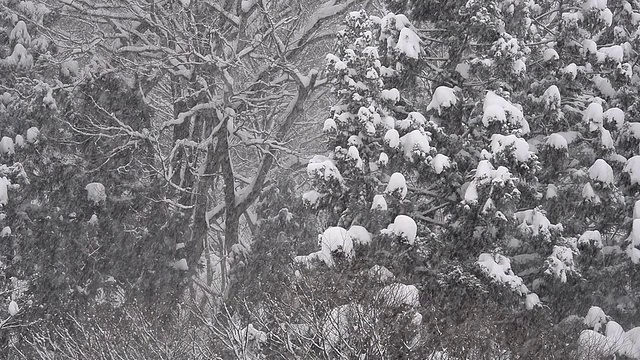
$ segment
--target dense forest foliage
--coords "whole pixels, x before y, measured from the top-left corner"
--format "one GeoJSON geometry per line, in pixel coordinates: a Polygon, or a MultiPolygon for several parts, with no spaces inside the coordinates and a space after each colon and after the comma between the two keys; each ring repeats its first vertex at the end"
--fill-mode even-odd
{"type": "Polygon", "coordinates": [[[640,0],[0,0],[0,359],[640,359],[640,117],[640,0]]]}

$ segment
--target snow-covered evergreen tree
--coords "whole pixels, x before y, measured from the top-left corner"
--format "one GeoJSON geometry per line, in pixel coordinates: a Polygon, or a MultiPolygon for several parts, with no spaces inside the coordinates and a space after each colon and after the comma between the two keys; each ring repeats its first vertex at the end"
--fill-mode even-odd
{"type": "MultiPolygon", "coordinates": [[[[637,254],[633,228],[633,211],[637,196],[633,177],[638,149],[634,131],[637,102],[636,50],[639,3],[631,1],[510,1],[488,2],[389,1],[392,8],[410,10],[410,17],[426,26],[423,38],[433,52],[447,52],[449,56],[430,62],[432,95],[436,98],[437,86],[443,83],[458,86],[463,94],[462,108],[470,110],[456,114],[473,138],[483,140],[464,150],[474,155],[478,167],[465,193],[465,202],[472,210],[475,199],[481,215],[499,211],[505,215],[504,227],[483,225],[483,217],[471,217],[463,212],[457,218],[468,230],[456,231],[456,226],[447,229],[443,235],[454,235],[451,242],[475,227],[486,251],[507,256],[530,291],[534,292],[546,310],[535,310],[557,328],[572,315],[584,315],[591,306],[602,306],[609,315],[625,323],[624,328],[638,326],[636,294],[638,290],[625,279],[637,279],[637,254]],[[477,176],[501,166],[507,168],[518,191],[498,198],[512,203],[507,212],[476,190],[477,176]],[[515,161],[496,152],[513,152],[515,161]],[[459,21],[448,21],[452,15],[459,21]]],[[[492,180],[489,195],[496,184],[492,180]]]]}

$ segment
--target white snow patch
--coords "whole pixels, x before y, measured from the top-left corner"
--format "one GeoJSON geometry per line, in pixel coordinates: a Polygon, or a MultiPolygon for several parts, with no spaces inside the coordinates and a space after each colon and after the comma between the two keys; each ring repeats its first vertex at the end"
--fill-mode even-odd
{"type": "Polygon", "coordinates": [[[315,190],[311,190],[309,191],[304,193],[302,197],[303,201],[313,206],[313,205],[317,204],[317,201],[321,198],[321,194],[315,190]]]}
{"type": "Polygon", "coordinates": [[[23,147],[25,143],[25,140],[23,136],[19,134],[17,134],[15,138],[15,145],[18,147],[23,147]]]}
{"type": "Polygon", "coordinates": [[[176,261],[173,265],[174,269],[181,271],[188,271],[189,269],[187,262],[188,261],[184,258],[181,259],[176,261]]]}
{"type": "Polygon", "coordinates": [[[607,59],[610,59],[618,63],[623,62],[624,56],[624,52],[623,48],[619,45],[615,45],[607,47],[602,47],[598,50],[599,52],[604,54],[607,59]]]}
{"type": "Polygon", "coordinates": [[[601,233],[597,230],[590,230],[586,231],[580,236],[578,240],[578,244],[591,245],[601,249],[603,246],[602,241],[602,237],[601,233]]]}
{"type": "Polygon", "coordinates": [[[529,291],[521,278],[513,273],[510,265],[510,261],[507,257],[497,254],[483,253],[479,255],[477,263],[485,274],[492,279],[499,283],[509,287],[521,295],[529,294],[529,291]]]}
{"type": "Polygon", "coordinates": [[[379,156],[378,163],[382,166],[386,166],[388,163],[389,159],[387,154],[383,152],[381,152],[379,156]]]}
{"type": "Polygon", "coordinates": [[[527,66],[526,68],[526,63],[522,60],[524,59],[517,59],[512,65],[512,69],[515,74],[522,74],[526,72],[527,66]]]}
{"type": "Polygon", "coordinates": [[[614,179],[613,169],[611,167],[605,160],[601,159],[597,159],[591,167],[589,168],[588,173],[590,178],[595,181],[599,181],[606,184],[610,184],[613,183],[614,179]]]}
{"type": "Polygon", "coordinates": [[[40,133],[39,129],[36,127],[32,127],[27,130],[27,142],[32,144],[36,143],[40,133]]]}
{"type": "Polygon", "coordinates": [[[385,134],[384,138],[385,142],[388,142],[388,145],[392,148],[397,148],[400,142],[399,137],[400,139],[399,134],[397,130],[393,129],[389,129],[385,134]]]}
{"type": "Polygon", "coordinates": [[[406,27],[401,30],[396,48],[399,52],[404,54],[408,57],[414,59],[418,59],[421,49],[420,44],[421,40],[410,28],[406,28],[406,27]]]}
{"type": "Polygon", "coordinates": [[[399,91],[395,88],[391,88],[393,89],[385,89],[381,91],[381,99],[390,101],[394,102],[398,102],[400,99],[400,95],[399,91]]]}
{"type": "Polygon", "coordinates": [[[332,160],[327,157],[319,155],[315,155],[309,162],[307,169],[307,173],[310,177],[317,176],[323,178],[326,180],[334,179],[342,183],[343,179],[333,160],[332,160]]]}
{"type": "Polygon", "coordinates": [[[442,154],[436,154],[433,158],[431,162],[431,165],[436,173],[436,174],[440,174],[445,170],[443,169],[448,168],[451,166],[450,159],[446,156],[442,154]]]}
{"type": "Polygon", "coordinates": [[[8,186],[12,184],[11,183],[6,177],[1,177],[0,180],[0,204],[4,206],[5,205],[7,205],[8,201],[8,186]]]}
{"type": "Polygon", "coordinates": [[[547,48],[543,53],[543,61],[546,62],[559,59],[559,55],[556,50],[551,48],[547,48]]]}
{"type": "Polygon", "coordinates": [[[8,312],[11,317],[16,316],[19,312],[19,307],[15,300],[11,300],[8,306],[8,312]]]}
{"type": "Polygon", "coordinates": [[[598,130],[603,124],[604,114],[602,106],[598,103],[594,102],[587,107],[583,113],[583,121],[589,123],[589,130],[594,131],[598,130]]]}
{"type": "Polygon", "coordinates": [[[20,19],[16,24],[9,34],[9,41],[20,44],[26,47],[30,46],[31,41],[31,37],[28,31],[26,23],[20,19]]]}
{"type": "Polygon", "coordinates": [[[552,133],[547,139],[545,143],[547,146],[560,150],[568,150],[568,144],[566,139],[561,135],[557,133],[552,133]]]}
{"type": "Polygon", "coordinates": [[[608,27],[610,27],[612,25],[613,21],[613,15],[610,9],[606,8],[600,12],[600,19],[604,21],[607,26],[608,27]]]}
{"type": "Polygon", "coordinates": [[[584,199],[593,203],[597,204],[601,202],[599,197],[595,192],[593,188],[590,183],[587,183],[583,186],[582,195],[584,199]]]}
{"type": "Polygon", "coordinates": [[[371,234],[367,230],[367,229],[361,226],[357,225],[352,225],[347,232],[347,236],[350,237],[353,244],[366,245],[370,244],[372,240],[371,234]]]}
{"type": "Polygon", "coordinates": [[[531,293],[526,296],[525,301],[525,306],[527,310],[532,310],[536,307],[540,307],[541,306],[541,302],[537,294],[533,293],[531,293]]]}
{"type": "Polygon", "coordinates": [[[371,210],[387,211],[387,204],[385,199],[383,195],[379,194],[378,194],[374,196],[371,208],[371,210]]]}
{"type": "Polygon", "coordinates": [[[544,101],[547,108],[554,107],[559,108],[561,103],[561,97],[560,92],[557,86],[555,85],[551,85],[550,87],[546,89],[542,96],[543,100],[544,101]]]}
{"type": "Polygon", "coordinates": [[[600,326],[605,324],[607,321],[607,316],[601,308],[597,306],[592,306],[588,311],[588,312],[584,319],[584,324],[593,329],[598,331],[600,326]]]}
{"type": "Polygon", "coordinates": [[[564,68],[563,71],[565,74],[569,74],[572,80],[575,80],[577,76],[577,66],[575,63],[571,63],[564,68]]]}
{"type": "Polygon", "coordinates": [[[6,63],[9,65],[15,66],[23,68],[30,68],[33,64],[33,58],[28,52],[26,48],[22,44],[18,43],[15,46],[13,51],[11,55],[5,59],[6,63]]]}
{"type": "Polygon", "coordinates": [[[582,52],[583,56],[586,56],[591,54],[596,55],[598,54],[597,46],[596,42],[590,39],[584,39],[582,43],[582,52]]]}
{"type": "Polygon", "coordinates": [[[478,201],[477,184],[476,180],[474,178],[468,185],[465,191],[464,198],[464,202],[467,203],[475,203],[478,201]]]}
{"type": "Polygon", "coordinates": [[[448,108],[454,105],[456,105],[458,100],[454,89],[446,86],[439,86],[435,91],[430,102],[427,107],[427,111],[433,109],[437,111],[440,116],[443,108],[448,108]]]}
{"type": "Polygon", "coordinates": [[[9,137],[5,136],[0,140],[0,151],[4,154],[11,155],[15,154],[15,149],[13,139],[9,137]]]}
{"type": "Polygon", "coordinates": [[[614,355],[614,349],[613,345],[609,339],[605,336],[595,331],[587,329],[581,332],[578,341],[578,346],[585,354],[589,354],[589,358],[605,358],[614,355]]]}
{"type": "Polygon", "coordinates": [[[598,75],[594,75],[591,80],[594,84],[601,94],[607,97],[612,98],[616,97],[617,93],[609,79],[598,75]]]}
{"type": "Polygon", "coordinates": [[[547,274],[552,275],[559,279],[562,283],[566,283],[568,273],[574,272],[575,268],[573,258],[573,252],[570,248],[563,246],[554,246],[552,253],[547,259],[547,268],[544,273],[547,274]]]}
{"type": "Polygon", "coordinates": [[[330,227],[324,231],[324,233],[318,236],[319,241],[321,245],[321,260],[325,262],[329,266],[333,266],[334,262],[332,254],[333,251],[342,251],[346,258],[350,259],[354,256],[353,249],[353,243],[351,239],[347,234],[347,230],[341,227],[330,227]]]}
{"type": "Polygon", "coordinates": [[[518,222],[522,224],[523,228],[527,228],[531,232],[533,236],[541,235],[545,236],[549,236],[551,231],[562,231],[563,227],[561,224],[552,225],[544,213],[536,208],[527,210],[515,212],[514,216],[518,222]]]}
{"type": "Polygon", "coordinates": [[[363,144],[361,137],[358,135],[351,135],[348,139],[347,141],[347,145],[350,146],[362,146],[363,144]]]}
{"type": "Polygon", "coordinates": [[[408,191],[405,178],[403,174],[397,172],[392,174],[386,187],[385,193],[392,193],[399,192],[401,199],[404,199],[408,191]]]}
{"type": "Polygon", "coordinates": [[[333,131],[337,130],[337,126],[334,120],[330,118],[329,118],[325,120],[323,127],[323,131],[333,131]]]}
{"type": "Polygon", "coordinates": [[[491,91],[488,91],[485,97],[483,105],[483,116],[482,121],[484,126],[488,126],[492,123],[497,121],[498,122],[504,123],[508,122],[516,126],[520,126],[522,133],[526,134],[530,131],[529,126],[520,108],[515,106],[505,99],[491,91]]]}
{"type": "Polygon", "coordinates": [[[625,116],[624,111],[616,107],[612,107],[603,113],[604,120],[605,118],[609,124],[611,122],[615,123],[617,128],[620,129],[624,124],[625,116]]]}
{"type": "Polygon", "coordinates": [[[512,134],[506,136],[499,134],[494,134],[491,138],[491,149],[493,154],[505,151],[507,147],[513,146],[513,149],[516,160],[520,162],[524,162],[528,161],[531,157],[532,153],[529,149],[529,145],[525,139],[519,138],[512,134]]]}
{"type": "Polygon", "coordinates": [[[602,146],[606,149],[614,149],[614,142],[610,132],[606,129],[605,128],[601,128],[601,138],[600,136],[602,146]]]}
{"type": "Polygon", "coordinates": [[[632,246],[636,246],[640,245],[640,219],[634,219],[632,225],[632,230],[629,236],[628,240],[630,240],[632,246]]]}
{"type": "Polygon", "coordinates": [[[623,171],[629,174],[631,184],[640,184],[640,155],[636,155],[628,159],[623,171]]]}
{"type": "Polygon", "coordinates": [[[87,199],[95,204],[97,204],[106,200],[106,191],[105,186],[101,183],[97,182],[93,182],[86,185],[85,189],[87,192],[87,199]]]}
{"type": "Polygon", "coordinates": [[[380,230],[382,234],[392,234],[406,239],[409,244],[413,245],[417,236],[417,225],[413,219],[408,216],[404,215],[399,215],[395,217],[394,223],[388,225],[387,229],[380,230]]]}
{"type": "Polygon", "coordinates": [[[640,200],[637,200],[634,205],[633,215],[633,219],[640,219],[640,200]]]}
{"type": "Polygon", "coordinates": [[[469,73],[471,67],[470,66],[468,63],[460,63],[456,65],[455,69],[456,73],[457,71],[464,80],[469,79],[470,74],[469,73]]]}
{"type": "Polygon", "coordinates": [[[413,159],[414,151],[419,151],[423,153],[428,153],[430,149],[429,142],[429,138],[419,130],[416,129],[406,134],[399,139],[399,141],[403,148],[405,157],[409,159],[413,159]]]}
{"type": "Polygon", "coordinates": [[[421,113],[417,112],[413,111],[415,112],[410,112],[407,117],[407,119],[411,121],[412,124],[423,125],[426,123],[426,119],[421,113]]]}

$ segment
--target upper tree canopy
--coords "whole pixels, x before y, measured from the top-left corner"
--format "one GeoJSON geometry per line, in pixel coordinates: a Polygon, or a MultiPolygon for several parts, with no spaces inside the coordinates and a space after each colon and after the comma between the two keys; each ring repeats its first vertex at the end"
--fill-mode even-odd
{"type": "MultiPolygon", "coordinates": [[[[354,226],[364,226],[373,237],[373,244],[389,241],[388,235],[399,235],[418,254],[400,274],[428,294],[421,294],[421,305],[446,310],[444,299],[432,294],[439,291],[453,297],[453,289],[472,293],[495,292],[497,287],[485,288],[491,281],[506,287],[510,296],[489,296],[496,309],[485,329],[490,332],[507,330],[513,320],[514,329],[522,328],[513,317],[528,311],[524,333],[512,330],[508,337],[531,337],[546,326],[563,327],[570,315],[584,316],[592,306],[600,306],[628,330],[638,324],[635,287],[610,278],[637,279],[638,247],[634,230],[638,144],[635,121],[638,77],[634,73],[640,4],[625,1],[531,2],[418,2],[390,3],[392,9],[409,11],[407,16],[390,14],[380,18],[352,12],[347,18],[348,29],[340,33],[339,51],[326,57],[337,100],[323,126],[330,139],[328,156],[315,156],[307,168],[317,187],[303,196],[312,206],[327,209],[333,226],[344,228],[341,242],[334,239],[335,228],[330,228],[319,237],[322,244],[319,252],[297,259],[305,263],[314,258],[331,267],[336,266],[331,254],[340,249],[351,264],[371,261],[361,251],[354,226]],[[478,276],[485,282],[478,289],[478,276]]],[[[492,351],[516,353],[544,353],[544,341],[515,347],[511,341],[497,344],[492,351]]],[[[598,351],[632,354],[629,347],[604,347],[598,351]]],[[[459,326],[465,321],[445,314],[442,323],[459,326]]],[[[580,344],[599,338],[591,332],[582,333],[580,344]]],[[[583,326],[604,332],[604,327],[586,320],[583,326]]],[[[475,306],[472,297],[460,301],[463,306],[475,306]]],[[[454,349],[445,339],[439,345],[454,349]]],[[[629,343],[636,343],[629,331],[629,343]]]]}

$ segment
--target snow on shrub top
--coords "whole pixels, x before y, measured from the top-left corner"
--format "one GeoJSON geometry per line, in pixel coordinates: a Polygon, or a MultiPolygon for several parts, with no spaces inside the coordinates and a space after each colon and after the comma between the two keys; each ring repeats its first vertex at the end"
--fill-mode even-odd
{"type": "Polygon", "coordinates": [[[606,122],[611,122],[615,123],[617,128],[619,129],[623,127],[625,116],[624,111],[616,107],[612,107],[607,110],[603,113],[603,117],[608,121],[606,122]]]}
{"type": "Polygon", "coordinates": [[[334,120],[335,119],[328,118],[330,119],[326,119],[323,126],[323,131],[335,131],[337,128],[336,124],[334,120]]]}
{"type": "Polygon", "coordinates": [[[599,181],[606,184],[612,184],[614,179],[613,170],[609,164],[605,160],[601,159],[597,159],[591,167],[589,168],[588,173],[590,178],[595,181],[599,181]]]}
{"type": "Polygon", "coordinates": [[[341,227],[330,227],[317,237],[321,246],[321,260],[325,262],[329,266],[333,266],[334,262],[332,252],[335,251],[341,250],[345,256],[349,259],[353,257],[353,245],[352,238],[347,234],[347,230],[341,227]]]}
{"type": "Polygon", "coordinates": [[[392,148],[397,148],[400,142],[399,138],[399,134],[397,130],[395,129],[390,129],[385,133],[384,140],[389,143],[387,144],[392,148]]]}
{"type": "Polygon", "coordinates": [[[32,144],[38,141],[37,140],[37,139],[40,134],[40,132],[38,128],[36,127],[32,127],[27,130],[27,142],[31,143],[32,144]]]}
{"type": "Polygon", "coordinates": [[[592,306],[588,311],[587,315],[585,316],[584,321],[585,325],[595,330],[599,330],[599,326],[605,324],[607,321],[607,316],[601,308],[597,306],[592,306]]]}
{"type": "Polygon", "coordinates": [[[545,104],[547,108],[552,107],[559,107],[561,103],[561,97],[560,92],[557,86],[556,85],[552,85],[544,92],[542,97],[545,104]]]}
{"type": "Polygon", "coordinates": [[[522,162],[528,161],[531,157],[532,153],[529,149],[529,145],[525,139],[519,138],[512,134],[506,136],[499,134],[494,134],[491,138],[491,149],[493,154],[505,151],[506,147],[513,146],[513,150],[517,161],[522,162]]]}
{"type": "Polygon", "coordinates": [[[93,182],[86,185],[85,189],[87,192],[87,199],[97,204],[106,200],[106,193],[104,185],[98,182],[93,182]]]}
{"type": "Polygon", "coordinates": [[[483,105],[483,116],[482,121],[484,126],[489,126],[492,122],[509,123],[515,126],[519,126],[523,134],[526,134],[530,131],[528,123],[520,109],[492,91],[487,91],[483,105]]]}
{"type": "Polygon", "coordinates": [[[561,149],[566,150],[568,149],[568,144],[566,139],[561,135],[557,133],[553,133],[548,137],[545,144],[550,147],[557,149],[561,149]]]}
{"type": "Polygon", "coordinates": [[[521,295],[528,294],[529,292],[522,279],[513,273],[510,265],[510,261],[507,257],[497,254],[482,253],[478,258],[477,264],[478,264],[483,272],[489,277],[499,283],[507,286],[521,295]]]}
{"type": "Polygon", "coordinates": [[[392,193],[399,192],[400,198],[404,199],[408,191],[405,178],[403,174],[397,172],[392,174],[385,190],[385,193],[392,193]]]}
{"type": "Polygon", "coordinates": [[[559,59],[559,55],[556,50],[551,48],[547,48],[543,53],[543,61],[548,62],[548,61],[557,60],[559,59]]]}
{"type": "Polygon", "coordinates": [[[313,206],[317,203],[318,199],[320,199],[321,195],[315,190],[311,190],[309,191],[304,193],[302,197],[305,202],[313,206]]]}
{"type": "Polygon", "coordinates": [[[26,24],[24,21],[20,20],[16,24],[10,33],[9,37],[10,41],[23,45],[27,47],[31,44],[31,37],[28,32],[26,24]]]}
{"type": "Polygon", "coordinates": [[[5,177],[1,177],[0,180],[0,204],[3,205],[7,205],[8,201],[8,186],[12,183],[5,177]]]}
{"type": "Polygon", "coordinates": [[[388,225],[387,229],[382,229],[381,232],[383,234],[394,235],[399,236],[406,240],[410,245],[413,245],[417,236],[417,225],[414,220],[410,217],[405,215],[397,215],[393,223],[388,225]]]}
{"type": "Polygon", "coordinates": [[[578,244],[593,245],[599,248],[603,248],[601,233],[597,230],[590,230],[586,231],[580,236],[578,240],[578,244]]]}
{"type": "Polygon", "coordinates": [[[598,103],[593,102],[584,110],[583,115],[583,120],[589,123],[589,130],[592,131],[598,130],[603,125],[603,121],[604,115],[602,106],[598,103]]]}
{"type": "Polygon", "coordinates": [[[347,232],[347,236],[349,237],[353,244],[365,245],[370,244],[372,240],[371,235],[367,230],[367,229],[362,226],[356,225],[352,225],[347,232]]]}
{"type": "Polygon", "coordinates": [[[571,273],[575,271],[575,268],[573,258],[573,251],[567,247],[561,246],[554,246],[552,253],[547,259],[547,269],[545,270],[545,274],[551,275],[559,279],[562,283],[566,283],[568,273],[571,273]]]}
{"type": "Polygon", "coordinates": [[[324,180],[335,179],[342,183],[343,179],[339,171],[335,165],[334,161],[325,156],[319,155],[315,155],[309,162],[307,169],[307,174],[311,177],[317,176],[323,178],[324,180]]]}
{"type": "Polygon", "coordinates": [[[13,139],[9,137],[5,136],[0,140],[0,152],[4,154],[11,155],[15,154],[15,149],[13,139]]]}
{"type": "Polygon", "coordinates": [[[436,154],[433,158],[431,162],[431,165],[436,173],[436,174],[440,174],[445,170],[443,169],[448,168],[451,166],[450,159],[446,156],[442,154],[436,154]]]}
{"type": "Polygon", "coordinates": [[[440,86],[435,90],[430,103],[429,103],[427,107],[427,111],[433,109],[437,111],[440,116],[443,108],[448,108],[456,104],[458,100],[455,94],[454,89],[446,86],[440,86]]]}
{"type": "Polygon", "coordinates": [[[401,53],[405,55],[409,58],[418,59],[421,49],[420,45],[421,41],[415,32],[409,28],[406,27],[401,30],[399,35],[398,42],[395,48],[401,53]]]}
{"type": "Polygon", "coordinates": [[[406,134],[399,139],[399,141],[402,146],[404,153],[405,157],[409,159],[413,159],[413,154],[417,151],[425,153],[425,154],[429,152],[430,148],[429,143],[429,138],[419,130],[416,129],[406,134]]]}
{"type": "Polygon", "coordinates": [[[371,208],[371,210],[378,210],[382,211],[387,210],[387,204],[385,199],[383,195],[379,194],[378,194],[374,196],[371,208]]]}
{"type": "Polygon", "coordinates": [[[636,155],[628,159],[623,171],[629,174],[631,184],[640,184],[640,155],[636,155]]]}
{"type": "Polygon", "coordinates": [[[535,236],[541,234],[549,237],[550,231],[562,231],[563,227],[562,224],[558,224],[554,225],[550,222],[544,213],[535,208],[527,210],[515,212],[514,216],[520,224],[524,224],[520,226],[526,227],[535,236]]]}
{"type": "Polygon", "coordinates": [[[631,246],[639,246],[640,244],[640,219],[634,219],[633,222],[632,226],[632,230],[629,236],[628,240],[630,240],[631,244],[631,246]]]}

